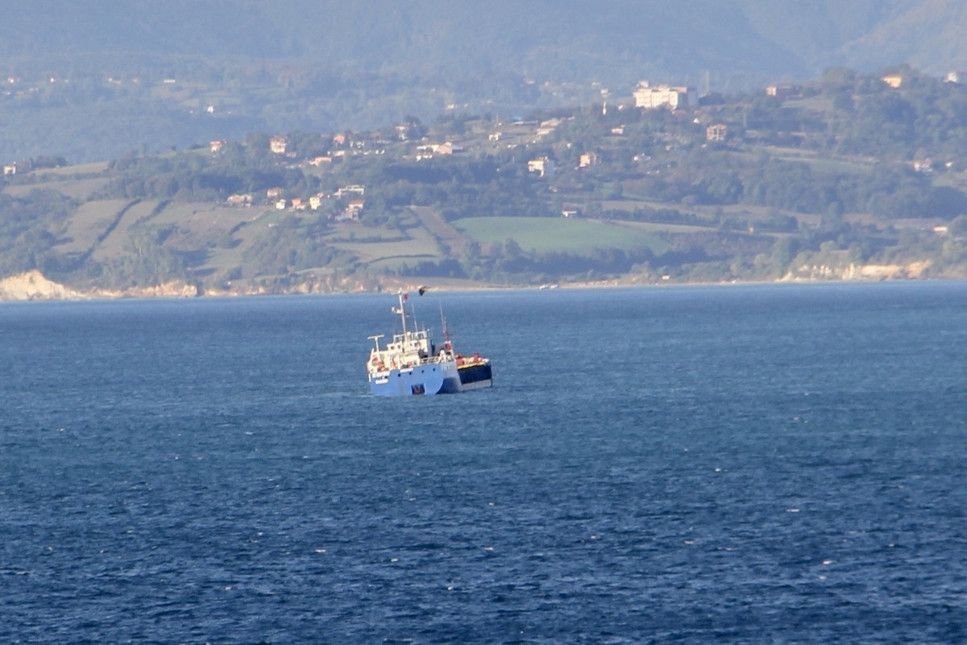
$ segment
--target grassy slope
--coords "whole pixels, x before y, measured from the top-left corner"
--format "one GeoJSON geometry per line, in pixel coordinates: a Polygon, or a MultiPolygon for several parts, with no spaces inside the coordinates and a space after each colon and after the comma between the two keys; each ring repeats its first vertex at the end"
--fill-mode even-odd
{"type": "MultiPolygon", "coordinates": [[[[485,247],[512,239],[524,250],[539,252],[559,251],[586,256],[596,249],[648,247],[660,255],[668,246],[657,234],[690,228],[652,224],[610,223],[577,219],[551,218],[468,218],[449,224],[429,208],[411,208],[403,218],[399,229],[372,228],[351,222],[334,225],[324,242],[354,254],[373,270],[394,269],[424,261],[436,262],[448,258],[459,258],[465,244],[472,240],[485,247]]],[[[284,217],[292,215],[267,208],[233,208],[204,203],[169,203],[160,209],[155,201],[100,200],[85,203],[65,222],[56,251],[63,254],[91,254],[96,261],[131,253],[131,239],[138,229],[172,229],[164,244],[182,251],[207,251],[204,273],[222,272],[243,264],[243,254],[284,217]]],[[[81,189],[68,181],[58,189],[74,194],[81,189]]]]}
{"type": "Polygon", "coordinates": [[[561,251],[585,256],[595,249],[617,248],[626,250],[645,246],[660,254],[667,248],[667,244],[652,233],[640,228],[582,219],[560,218],[466,218],[454,222],[455,228],[475,240],[484,244],[503,243],[512,238],[523,250],[541,253],[561,251]]]}

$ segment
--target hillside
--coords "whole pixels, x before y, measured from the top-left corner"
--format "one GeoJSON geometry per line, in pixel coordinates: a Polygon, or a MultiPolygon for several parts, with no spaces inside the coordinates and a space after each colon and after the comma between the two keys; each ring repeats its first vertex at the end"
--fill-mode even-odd
{"type": "Polygon", "coordinates": [[[688,108],[641,108],[613,102],[533,113],[512,121],[490,116],[446,116],[427,124],[414,117],[371,131],[265,133],[162,154],[131,153],[108,163],[69,165],[60,157],[39,158],[0,179],[0,278],[30,274],[7,291],[41,283],[33,270],[77,296],[153,293],[228,294],[373,290],[411,282],[456,285],[522,285],[598,281],[630,283],[967,277],[967,88],[900,65],[884,77],[839,69],[811,82],[747,94],[710,95],[688,108]]]}
{"type": "Polygon", "coordinates": [[[286,0],[270,3],[241,0],[188,1],[98,0],[82,3],[0,1],[0,78],[6,81],[0,97],[0,162],[57,154],[75,164],[116,157],[131,151],[156,152],[202,144],[217,138],[243,140],[248,133],[373,129],[412,114],[427,122],[445,113],[492,114],[505,118],[531,110],[586,105],[608,90],[615,100],[626,100],[638,79],[686,85],[727,93],[816,77],[832,66],[867,72],[903,62],[938,76],[967,65],[967,12],[955,0],[854,0],[850,2],[747,0],[609,0],[592,4],[567,0],[540,0],[524,3],[495,0],[482,11],[479,3],[430,1],[345,3],[332,0],[286,0]]]}

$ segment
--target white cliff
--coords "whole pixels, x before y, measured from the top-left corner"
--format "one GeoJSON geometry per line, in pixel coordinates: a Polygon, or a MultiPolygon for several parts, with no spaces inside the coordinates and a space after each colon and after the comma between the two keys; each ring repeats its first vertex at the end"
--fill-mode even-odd
{"type": "Polygon", "coordinates": [[[137,287],[121,290],[94,289],[88,290],[76,290],[48,279],[39,271],[33,270],[0,280],[0,301],[82,300],[128,298],[152,298],[156,297],[179,298],[197,297],[199,293],[196,286],[177,281],[150,287],[137,287]]]}

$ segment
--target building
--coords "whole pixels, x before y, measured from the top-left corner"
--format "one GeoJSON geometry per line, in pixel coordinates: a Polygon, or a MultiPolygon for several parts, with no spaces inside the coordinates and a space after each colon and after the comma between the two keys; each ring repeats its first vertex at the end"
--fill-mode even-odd
{"type": "Polygon", "coordinates": [[[535,134],[538,138],[547,136],[552,133],[557,127],[563,123],[563,119],[557,118],[553,118],[540,122],[535,134]]]}
{"type": "Polygon", "coordinates": [[[275,154],[285,154],[287,149],[287,145],[288,143],[286,137],[280,136],[274,136],[270,141],[270,151],[275,154]]]}
{"type": "Polygon", "coordinates": [[[528,172],[538,173],[540,177],[550,176],[554,170],[554,165],[553,161],[546,157],[542,157],[528,161],[528,172]]]}
{"type": "Polygon", "coordinates": [[[897,73],[892,75],[888,75],[881,77],[881,80],[893,89],[897,89],[901,87],[903,81],[903,77],[897,73]]]}
{"type": "Polygon", "coordinates": [[[234,194],[229,196],[226,201],[228,205],[237,206],[250,206],[253,202],[253,195],[249,192],[244,194],[234,194]]]}
{"type": "Polygon", "coordinates": [[[335,198],[341,198],[353,194],[362,196],[365,195],[365,187],[360,185],[349,185],[339,188],[335,193],[335,198]]]}
{"type": "Polygon", "coordinates": [[[591,152],[580,154],[579,163],[579,168],[584,168],[598,165],[600,160],[596,152],[591,152]]]}
{"type": "Polygon", "coordinates": [[[364,210],[365,204],[365,200],[353,200],[348,203],[346,211],[354,219],[358,219],[359,214],[364,210]]]}
{"type": "Polygon", "coordinates": [[[718,142],[725,141],[728,133],[727,125],[719,123],[720,124],[713,124],[708,126],[706,130],[706,139],[710,142],[718,142]]]}
{"type": "Polygon", "coordinates": [[[775,97],[780,100],[784,100],[800,93],[801,89],[800,87],[791,85],[771,85],[766,88],[766,95],[775,97]]]}
{"type": "Polygon", "coordinates": [[[459,150],[450,142],[445,142],[443,143],[434,143],[417,146],[416,150],[417,154],[417,158],[431,158],[436,155],[444,156],[446,155],[450,155],[459,150]]]}
{"type": "Polygon", "coordinates": [[[359,219],[359,217],[365,207],[365,200],[352,200],[347,206],[342,213],[338,214],[334,219],[338,222],[354,221],[359,219]]]}
{"type": "Polygon", "coordinates": [[[682,109],[692,107],[695,101],[695,91],[687,87],[662,85],[651,87],[647,81],[641,81],[633,93],[636,108],[651,109],[663,107],[671,109],[682,109]]]}

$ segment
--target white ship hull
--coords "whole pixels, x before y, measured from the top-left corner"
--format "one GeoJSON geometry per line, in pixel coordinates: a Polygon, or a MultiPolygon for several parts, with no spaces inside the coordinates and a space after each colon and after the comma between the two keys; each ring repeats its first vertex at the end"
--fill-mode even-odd
{"type": "Polygon", "coordinates": [[[460,380],[455,360],[426,363],[406,368],[370,373],[369,378],[371,393],[375,395],[388,396],[432,395],[444,393],[455,393],[461,391],[460,380]]]}

